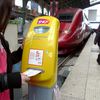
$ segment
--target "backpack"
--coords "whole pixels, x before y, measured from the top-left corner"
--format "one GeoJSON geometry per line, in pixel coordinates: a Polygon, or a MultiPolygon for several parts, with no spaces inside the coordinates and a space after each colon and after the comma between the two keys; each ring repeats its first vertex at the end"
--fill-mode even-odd
{"type": "MultiPolygon", "coordinates": [[[[7,57],[6,52],[4,48],[1,43],[1,40],[0,42],[0,74],[5,73],[6,73],[7,67],[7,57]]],[[[6,90],[2,92],[0,92],[0,100],[10,100],[9,89],[6,90]]]]}

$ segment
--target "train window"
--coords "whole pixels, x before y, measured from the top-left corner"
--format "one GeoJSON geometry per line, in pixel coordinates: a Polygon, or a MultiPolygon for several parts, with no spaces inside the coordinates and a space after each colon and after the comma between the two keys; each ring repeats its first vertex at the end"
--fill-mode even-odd
{"type": "Polygon", "coordinates": [[[73,18],[74,15],[72,14],[67,14],[69,13],[65,14],[59,14],[58,19],[62,21],[66,21],[71,22],[73,18]]]}
{"type": "Polygon", "coordinates": [[[38,26],[34,28],[34,31],[38,34],[42,34],[48,32],[49,29],[51,29],[47,26],[38,26]]]}

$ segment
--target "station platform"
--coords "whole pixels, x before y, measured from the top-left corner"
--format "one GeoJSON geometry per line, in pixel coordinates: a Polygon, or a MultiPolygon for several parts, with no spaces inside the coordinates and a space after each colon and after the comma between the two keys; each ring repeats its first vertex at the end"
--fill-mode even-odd
{"type": "Polygon", "coordinates": [[[60,91],[61,96],[61,100],[100,100],[100,66],[96,61],[99,51],[99,49],[97,45],[94,45],[93,40],[94,42],[95,33],[91,35],[85,46],[76,62],[68,76],[61,88],[60,91]]]}

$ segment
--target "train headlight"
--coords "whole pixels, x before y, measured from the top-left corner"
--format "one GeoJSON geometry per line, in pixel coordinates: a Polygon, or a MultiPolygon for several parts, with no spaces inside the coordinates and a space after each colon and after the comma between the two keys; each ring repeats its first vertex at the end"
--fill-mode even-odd
{"type": "Polygon", "coordinates": [[[64,33],[67,34],[68,34],[68,30],[65,30],[64,33]]]}
{"type": "Polygon", "coordinates": [[[63,33],[66,34],[70,34],[71,30],[69,28],[68,30],[64,30],[63,33]]]}

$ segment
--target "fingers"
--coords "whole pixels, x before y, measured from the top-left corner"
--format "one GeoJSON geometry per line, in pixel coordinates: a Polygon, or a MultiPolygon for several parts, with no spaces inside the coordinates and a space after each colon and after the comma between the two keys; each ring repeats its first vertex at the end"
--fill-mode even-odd
{"type": "Polygon", "coordinates": [[[29,81],[30,79],[28,76],[22,73],[21,74],[22,84],[23,84],[29,81]]]}

